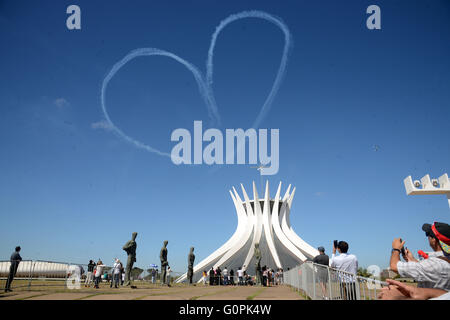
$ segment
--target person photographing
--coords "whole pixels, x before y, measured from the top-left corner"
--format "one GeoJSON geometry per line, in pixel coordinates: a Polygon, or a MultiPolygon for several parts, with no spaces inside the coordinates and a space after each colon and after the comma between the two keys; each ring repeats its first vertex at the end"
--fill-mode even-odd
{"type": "Polygon", "coordinates": [[[353,254],[348,254],[348,250],[349,246],[347,242],[343,241],[337,241],[335,240],[333,244],[333,248],[331,261],[330,265],[331,267],[343,272],[339,274],[339,278],[341,285],[341,292],[344,300],[353,300],[357,299],[356,294],[355,281],[355,277],[357,272],[358,266],[358,262],[357,257],[353,254]],[[336,257],[336,252],[340,253],[336,257]]]}
{"type": "Polygon", "coordinates": [[[405,250],[405,254],[403,257],[405,261],[401,261],[402,250],[404,249],[405,242],[400,238],[395,238],[392,243],[392,247],[390,261],[390,269],[403,277],[411,278],[418,282],[418,288],[429,288],[442,289],[448,291],[450,290],[450,225],[440,222],[434,222],[433,225],[428,224],[424,224],[421,229],[425,231],[430,247],[434,250],[433,254],[426,259],[418,262],[412,255],[409,250],[405,250]]]}

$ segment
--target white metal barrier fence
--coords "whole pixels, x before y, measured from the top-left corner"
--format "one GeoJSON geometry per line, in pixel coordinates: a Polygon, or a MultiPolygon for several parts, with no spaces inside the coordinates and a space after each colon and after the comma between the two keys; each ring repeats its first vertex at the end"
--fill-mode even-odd
{"type": "MultiPolygon", "coordinates": [[[[11,289],[35,286],[67,286],[69,282],[75,280],[74,275],[79,275],[81,283],[84,284],[88,269],[87,264],[60,262],[33,260],[22,260],[19,264],[13,280],[11,284],[11,289]]],[[[10,273],[11,261],[0,261],[0,289],[4,288],[10,273]]],[[[111,267],[104,267],[103,270],[109,273],[111,267]]]]}
{"type": "Polygon", "coordinates": [[[357,275],[335,269],[326,266],[313,263],[308,261],[290,270],[284,272],[283,277],[283,283],[289,285],[297,290],[302,291],[313,300],[329,299],[330,300],[373,300],[377,299],[377,293],[382,287],[387,286],[387,283],[375,279],[362,277],[357,275]]]}
{"type": "MultiPolygon", "coordinates": [[[[86,281],[88,273],[88,264],[33,260],[24,260],[20,262],[11,285],[11,289],[20,288],[26,288],[48,286],[75,287],[76,275],[79,275],[79,282],[81,286],[88,284],[92,286],[95,279],[93,275],[86,281]]],[[[0,290],[5,288],[10,271],[11,261],[0,261],[0,290]]],[[[152,283],[151,274],[146,270],[137,275],[131,275],[133,281],[148,283],[152,283]]],[[[112,272],[112,266],[104,266],[100,281],[110,283],[113,277],[112,272]]],[[[171,283],[184,273],[172,271],[171,276],[171,283]]],[[[155,283],[160,283],[160,271],[155,278],[155,283]]]]}

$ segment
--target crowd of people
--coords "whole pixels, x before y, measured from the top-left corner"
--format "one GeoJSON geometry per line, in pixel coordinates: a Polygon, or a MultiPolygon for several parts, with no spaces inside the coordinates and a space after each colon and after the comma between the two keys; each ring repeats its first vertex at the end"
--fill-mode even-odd
{"type": "MultiPolygon", "coordinates": [[[[450,227],[447,223],[435,222],[432,224],[423,224],[422,228],[432,251],[426,253],[420,250],[420,258],[414,257],[413,253],[404,246],[406,242],[399,238],[393,239],[389,266],[390,270],[397,273],[399,277],[412,279],[418,285],[410,285],[391,279],[386,280],[388,285],[380,291],[378,298],[383,300],[416,299],[441,299],[450,300],[450,227]]],[[[334,241],[333,246],[333,252],[331,261],[322,246],[318,248],[319,254],[311,260],[317,265],[316,277],[321,288],[323,299],[327,299],[327,284],[329,277],[328,266],[336,270],[342,298],[352,300],[357,298],[355,285],[358,268],[358,261],[356,255],[348,253],[349,245],[344,241],[334,241]]]]}
{"type": "MultiPolygon", "coordinates": [[[[248,274],[246,270],[245,266],[238,268],[236,275],[233,269],[228,270],[225,266],[223,270],[219,266],[215,268],[211,267],[208,273],[205,269],[202,273],[202,282],[205,286],[208,282],[209,277],[209,285],[213,286],[216,285],[229,285],[233,286],[237,285],[239,286],[254,285],[258,283],[256,277],[248,274]]],[[[265,266],[262,269],[263,273],[262,274],[261,284],[264,286],[269,286],[278,285],[282,283],[283,275],[283,269],[279,268],[276,272],[272,269],[265,266]]]]}
{"type": "Polygon", "coordinates": [[[417,283],[417,287],[407,285],[391,279],[387,280],[389,286],[383,288],[379,296],[380,299],[398,300],[399,299],[429,299],[450,300],[450,225],[440,222],[435,222],[432,224],[423,224],[422,229],[425,233],[430,247],[432,251],[418,259],[405,246],[406,241],[399,238],[395,238],[392,243],[392,248],[390,260],[390,269],[399,274],[400,277],[411,278],[417,283]]]}
{"type": "Polygon", "coordinates": [[[93,283],[95,288],[99,289],[99,284],[103,281],[109,282],[112,289],[113,284],[115,288],[119,288],[119,286],[123,285],[125,278],[125,270],[122,263],[119,259],[115,258],[113,266],[110,274],[105,270],[106,265],[99,259],[97,263],[92,260],[89,261],[87,275],[86,273],[85,284],[84,282],[85,287],[90,287],[93,283]]]}
{"type": "Polygon", "coordinates": [[[348,253],[349,246],[346,241],[335,241],[333,243],[333,251],[331,261],[326,253],[325,255],[325,250],[323,246],[318,247],[319,255],[310,260],[317,265],[316,270],[316,280],[320,285],[323,299],[328,299],[327,290],[327,284],[329,276],[328,271],[328,266],[336,270],[337,270],[337,275],[340,285],[341,295],[343,299],[348,300],[356,299],[355,275],[357,274],[358,266],[358,261],[356,255],[348,253]],[[336,253],[340,253],[337,256],[336,253]]]}

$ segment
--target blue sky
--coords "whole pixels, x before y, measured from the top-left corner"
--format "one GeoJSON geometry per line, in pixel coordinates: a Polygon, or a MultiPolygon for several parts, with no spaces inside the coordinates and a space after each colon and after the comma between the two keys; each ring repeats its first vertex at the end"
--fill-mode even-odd
{"type": "MultiPolygon", "coordinates": [[[[409,175],[419,178],[428,173],[434,178],[449,171],[450,98],[450,3],[444,1],[291,1],[135,1],[0,1],[0,37],[2,44],[0,67],[0,222],[0,257],[7,259],[16,245],[21,244],[23,258],[81,262],[99,258],[108,263],[115,257],[126,259],[122,247],[134,231],[138,232],[137,267],[159,262],[159,251],[164,240],[169,240],[169,262],[176,271],[185,271],[189,248],[194,245],[197,263],[229,239],[238,224],[228,189],[243,183],[248,190],[253,179],[260,186],[259,173],[248,165],[220,166],[175,166],[169,159],[138,149],[110,132],[94,126],[103,119],[100,101],[100,85],[111,67],[134,48],[153,47],[170,51],[189,61],[204,73],[211,36],[219,22],[231,14],[246,10],[261,10],[280,17],[290,29],[293,40],[286,74],[270,111],[260,127],[280,129],[280,171],[269,178],[272,197],[279,181],[297,187],[290,220],[296,233],[313,246],[323,245],[330,254],[333,239],[346,240],[362,266],[377,265],[387,268],[392,239],[400,235],[414,251],[429,248],[420,226],[426,222],[449,221],[449,206],[444,196],[406,196],[402,180],[409,175]],[[70,31],[66,28],[66,7],[78,3],[82,13],[82,30],[70,31]],[[366,8],[373,3],[381,7],[382,30],[366,29],[366,8]]],[[[192,75],[176,62],[163,57],[140,57],[127,64],[110,82],[107,93],[108,110],[113,121],[127,134],[165,152],[174,146],[169,134],[176,128],[193,129],[193,120],[202,120],[208,128],[208,114],[192,75]]],[[[217,43],[214,62],[214,91],[222,121],[220,129],[251,127],[273,83],[283,49],[283,33],[270,23],[251,19],[234,22],[221,33],[217,43]]]]}

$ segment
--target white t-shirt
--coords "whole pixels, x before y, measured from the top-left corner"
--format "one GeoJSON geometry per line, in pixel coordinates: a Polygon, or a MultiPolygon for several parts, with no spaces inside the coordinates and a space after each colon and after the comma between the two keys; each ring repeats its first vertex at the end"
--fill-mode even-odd
{"type": "Polygon", "coordinates": [[[106,266],[102,264],[103,265],[97,265],[96,267],[96,271],[95,275],[96,277],[100,277],[103,273],[103,268],[106,266]]]}
{"type": "Polygon", "coordinates": [[[114,274],[118,274],[120,273],[121,265],[122,264],[115,262],[113,268],[114,266],[114,274]]]}
{"type": "Polygon", "coordinates": [[[443,251],[435,251],[431,252],[425,252],[427,253],[429,258],[434,257],[444,256],[443,255],[443,251]]]}
{"type": "MultiPolygon", "coordinates": [[[[342,253],[336,257],[333,253],[330,266],[333,268],[337,269],[340,271],[344,271],[356,275],[358,267],[358,262],[356,256],[352,254],[342,253]]],[[[341,278],[346,282],[352,282],[354,281],[353,277],[349,276],[348,274],[341,278]]]]}
{"type": "Polygon", "coordinates": [[[450,290],[450,263],[437,257],[430,257],[430,258],[417,262],[406,262],[398,261],[397,266],[398,272],[401,277],[410,277],[417,281],[420,288],[435,288],[442,289],[447,291],[450,290]]]}
{"type": "Polygon", "coordinates": [[[240,269],[237,271],[238,277],[243,277],[244,272],[242,272],[244,271],[240,269]]]}

